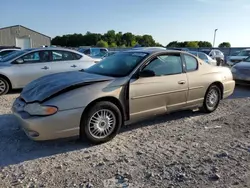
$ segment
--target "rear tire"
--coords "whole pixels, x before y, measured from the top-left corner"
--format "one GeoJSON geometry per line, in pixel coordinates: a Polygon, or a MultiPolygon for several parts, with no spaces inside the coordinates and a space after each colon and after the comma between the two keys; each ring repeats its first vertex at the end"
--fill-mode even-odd
{"type": "Polygon", "coordinates": [[[104,101],[100,102],[98,102],[93,105],[86,113],[87,114],[83,116],[82,122],[81,120],[80,136],[82,140],[86,139],[92,143],[97,144],[103,143],[111,140],[116,136],[120,129],[123,121],[121,112],[118,107],[114,104],[110,102],[104,101]]]}
{"type": "Polygon", "coordinates": [[[216,85],[211,85],[208,89],[205,96],[203,104],[203,106],[202,110],[207,113],[210,113],[216,110],[220,102],[221,98],[221,92],[220,88],[216,85]]]}
{"type": "Polygon", "coordinates": [[[9,92],[10,86],[7,80],[1,77],[0,78],[0,96],[5,94],[9,92]]]}

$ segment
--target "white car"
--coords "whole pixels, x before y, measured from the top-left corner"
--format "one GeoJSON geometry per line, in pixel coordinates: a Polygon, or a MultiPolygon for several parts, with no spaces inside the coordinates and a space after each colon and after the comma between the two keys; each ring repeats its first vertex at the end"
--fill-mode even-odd
{"type": "Polygon", "coordinates": [[[78,71],[89,67],[95,64],[95,60],[92,58],[76,51],[63,48],[56,48],[43,48],[20,50],[12,53],[6,56],[0,60],[0,95],[6,94],[10,89],[20,89],[22,88],[32,81],[40,77],[51,74],[62,72],[74,71],[78,71]]]}
{"type": "Polygon", "coordinates": [[[241,51],[236,55],[234,56],[230,56],[227,62],[227,63],[229,66],[233,66],[238,63],[246,59],[250,56],[250,49],[245,49],[241,51]]]}

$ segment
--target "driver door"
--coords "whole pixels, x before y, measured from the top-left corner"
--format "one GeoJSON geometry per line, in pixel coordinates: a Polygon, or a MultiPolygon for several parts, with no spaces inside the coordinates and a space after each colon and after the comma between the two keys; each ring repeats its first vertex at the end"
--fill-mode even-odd
{"type": "Polygon", "coordinates": [[[130,118],[133,122],[134,119],[139,119],[150,116],[164,113],[184,107],[186,105],[188,88],[187,77],[185,73],[183,73],[183,66],[180,54],[167,54],[158,56],[146,65],[141,71],[149,70],[154,72],[155,76],[143,77],[141,76],[137,79],[131,79],[130,84],[130,118]]]}

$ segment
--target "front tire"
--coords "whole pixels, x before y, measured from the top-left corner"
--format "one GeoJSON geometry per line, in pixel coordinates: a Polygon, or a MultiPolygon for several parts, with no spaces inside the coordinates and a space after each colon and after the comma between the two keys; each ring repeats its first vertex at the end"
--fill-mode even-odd
{"type": "Polygon", "coordinates": [[[216,110],[220,102],[221,96],[221,91],[219,87],[215,85],[211,85],[208,89],[205,96],[203,104],[203,111],[207,113],[210,113],[216,110]]]}
{"type": "Polygon", "coordinates": [[[0,78],[0,96],[5,94],[9,92],[10,86],[7,80],[1,77],[0,78]]]}
{"type": "Polygon", "coordinates": [[[87,140],[95,144],[98,144],[106,142],[111,140],[116,136],[120,129],[122,124],[122,116],[121,112],[117,106],[110,102],[104,101],[102,102],[98,102],[93,105],[86,113],[87,114],[83,116],[83,119],[81,123],[80,134],[81,138],[83,139],[87,138],[87,140]]]}

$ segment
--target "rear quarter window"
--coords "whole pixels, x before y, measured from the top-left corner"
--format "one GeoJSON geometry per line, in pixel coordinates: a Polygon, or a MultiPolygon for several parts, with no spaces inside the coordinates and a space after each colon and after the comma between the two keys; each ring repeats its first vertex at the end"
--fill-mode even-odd
{"type": "Polygon", "coordinates": [[[186,69],[188,72],[197,70],[198,68],[198,64],[197,59],[189,55],[185,54],[184,53],[184,58],[186,65],[186,69]]]}

